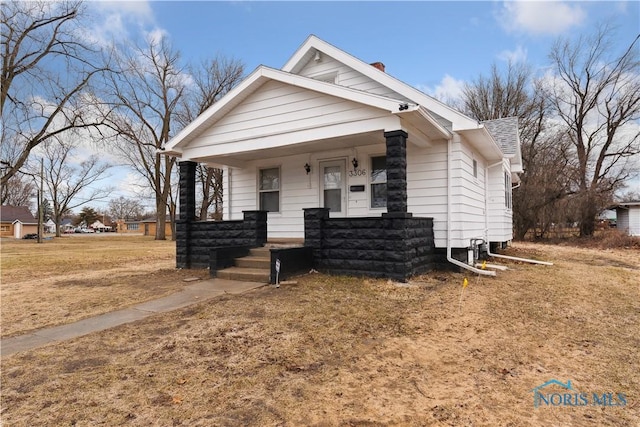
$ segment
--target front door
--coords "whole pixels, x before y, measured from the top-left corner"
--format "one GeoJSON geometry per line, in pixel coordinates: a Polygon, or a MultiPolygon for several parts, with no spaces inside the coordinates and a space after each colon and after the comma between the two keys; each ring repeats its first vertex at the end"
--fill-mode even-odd
{"type": "Polygon", "coordinates": [[[321,206],[330,209],[330,216],[346,216],[346,193],[345,189],[346,183],[345,168],[345,164],[344,160],[338,160],[336,161],[330,161],[320,162],[320,184],[321,206]]]}

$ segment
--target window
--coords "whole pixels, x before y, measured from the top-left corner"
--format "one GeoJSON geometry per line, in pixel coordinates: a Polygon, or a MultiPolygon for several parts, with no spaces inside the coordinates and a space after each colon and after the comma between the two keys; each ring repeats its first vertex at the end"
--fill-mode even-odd
{"type": "Polygon", "coordinates": [[[511,176],[509,172],[505,171],[504,173],[505,195],[505,207],[508,209],[512,209],[512,197],[511,180],[511,176]]]}
{"type": "Polygon", "coordinates": [[[127,226],[127,230],[139,230],[139,224],[137,223],[128,223],[127,226]]]}
{"type": "Polygon", "coordinates": [[[474,178],[477,178],[478,176],[478,167],[477,160],[473,159],[473,174],[474,178]]]}
{"type": "Polygon", "coordinates": [[[259,174],[259,209],[270,212],[279,212],[280,184],[279,186],[280,178],[280,168],[270,168],[268,169],[260,169],[259,174]]]}
{"type": "Polygon", "coordinates": [[[5,232],[9,232],[10,230],[10,226],[8,225],[1,225],[0,227],[0,231],[5,232]]]}
{"type": "Polygon", "coordinates": [[[387,179],[386,160],[386,156],[371,157],[371,173],[370,178],[371,182],[370,186],[371,192],[371,208],[383,208],[387,206],[387,179]]]}

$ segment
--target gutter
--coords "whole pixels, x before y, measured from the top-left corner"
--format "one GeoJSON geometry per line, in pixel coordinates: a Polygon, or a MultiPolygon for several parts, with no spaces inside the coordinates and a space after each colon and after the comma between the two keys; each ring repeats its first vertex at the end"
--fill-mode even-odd
{"type": "Polygon", "coordinates": [[[452,223],[451,219],[452,209],[452,189],[451,168],[452,146],[452,138],[448,138],[447,143],[448,144],[447,149],[447,244],[446,253],[447,261],[457,266],[481,275],[488,276],[496,276],[495,271],[492,271],[479,269],[455,259],[451,255],[451,233],[452,223]]]}

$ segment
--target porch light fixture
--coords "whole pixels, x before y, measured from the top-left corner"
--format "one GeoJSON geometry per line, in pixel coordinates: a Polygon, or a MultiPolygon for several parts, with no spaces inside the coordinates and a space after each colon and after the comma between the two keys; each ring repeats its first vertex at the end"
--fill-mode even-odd
{"type": "Polygon", "coordinates": [[[307,162],[304,166],[304,168],[306,172],[307,176],[309,174],[311,170],[311,167],[307,162]]]}
{"type": "Polygon", "coordinates": [[[352,161],[352,162],[354,169],[357,169],[358,168],[358,164],[359,164],[357,159],[354,157],[352,161]]]}

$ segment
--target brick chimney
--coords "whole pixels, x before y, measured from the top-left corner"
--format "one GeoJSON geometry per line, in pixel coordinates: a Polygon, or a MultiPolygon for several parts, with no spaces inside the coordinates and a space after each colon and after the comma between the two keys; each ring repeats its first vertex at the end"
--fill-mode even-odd
{"type": "Polygon", "coordinates": [[[385,65],[381,62],[373,62],[375,63],[371,63],[370,65],[378,69],[383,72],[385,72],[385,65]]]}

